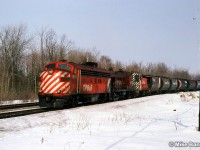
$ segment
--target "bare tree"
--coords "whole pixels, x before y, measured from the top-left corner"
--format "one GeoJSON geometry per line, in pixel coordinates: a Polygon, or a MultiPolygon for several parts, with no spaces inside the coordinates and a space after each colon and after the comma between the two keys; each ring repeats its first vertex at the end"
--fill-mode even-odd
{"type": "Polygon", "coordinates": [[[61,60],[67,59],[68,52],[69,54],[72,49],[73,43],[72,41],[67,39],[66,36],[67,35],[62,35],[61,39],[60,40],[60,44],[59,42],[57,46],[58,50],[58,56],[59,54],[58,59],[61,60]]]}
{"type": "Polygon", "coordinates": [[[56,44],[57,46],[57,36],[56,32],[52,29],[48,31],[47,32],[45,36],[45,44],[46,52],[47,60],[51,62],[57,60],[58,58],[58,52],[56,51],[57,49],[56,44]]]}
{"type": "Polygon", "coordinates": [[[153,70],[154,70],[153,65],[153,63],[147,63],[145,67],[144,68],[144,74],[148,74],[146,75],[152,74],[153,70]]]}
{"type": "Polygon", "coordinates": [[[22,62],[24,52],[26,49],[31,39],[27,39],[26,34],[26,27],[23,25],[21,25],[17,27],[8,26],[10,27],[3,28],[0,32],[0,55],[1,59],[0,62],[1,66],[0,67],[2,71],[1,76],[1,90],[0,88],[1,95],[1,99],[4,99],[7,94],[8,96],[8,92],[17,91],[21,89],[23,81],[23,60],[22,62]]]}
{"type": "Polygon", "coordinates": [[[48,62],[55,61],[63,59],[67,59],[68,55],[73,48],[73,43],[72,41],[67,39],[65,34],[64,36],[63,34],[59,39],[59,37],[56,32],[52,29],[47,30],[46,27],[44,30],[43,28],[39,34],[40,40],[40,46],[41,58],[41,62],[42,66],[48,62]]]}
{"type": "Polygon", "coordinates": [[[168,75],[169,71],[169,68],[165,65],[167,64],[162,63],[158,63],[157,65],[156,63],[154,70],[155,70],[154,75],[161,76],[170,76],[168,75]]]}
{"type": "Polygon", "coordinates": [[[134,62],[130,63],[130,64],[126,66],[126,70],[130,72],[134,72],[143,73],[144,68],[142,62],[139,63],[134,62]]]}
{"type": "Polygon", "coordinates": [[[194,74],[193,74],[191,78],[194,80],[200,80],[200,74],[198,73],[194,74]]]}
{"type": "Polygon", "coordinates": [[[41,66],[44,66],[45,62],[44,63],[45,59],[45,34],[47,29],[46,28],[42,28],[40,34],[39,32],[40,42],[40,49],[41,55],[40,53],[41,57],[41,66]]]}
{"type": "Polygon", "coordinates": [[[172,76],[175,78],[180,78],[187,79],[191,79],[192,78],[190,74],[189,73],[188,69],[174,69],[172,73],[172,76]]]}
{"type": "Polygon", "coordinates": [[[117,60],[114,65],[114,67],[113,65],[114,70],[118,71],[119,70],[125,70],[124,64],[122,64],[122,62],[117,60]]]}
{"type": "Polygon", "coordinates": [[[101,68],[108,69],[112,67],[112,62],[111,58],[110,58],[107,56],[104,55],[100,57],[99,64],[101,68]]]}

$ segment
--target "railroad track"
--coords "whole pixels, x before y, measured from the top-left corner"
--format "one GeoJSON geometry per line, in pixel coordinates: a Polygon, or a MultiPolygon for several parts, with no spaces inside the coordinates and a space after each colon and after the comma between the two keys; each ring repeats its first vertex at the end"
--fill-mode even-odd
{"type": "MultiPolygon", "coordinates": [[[[40,113],[45,112],[61,110],[63,109],[43,109],[39,107],[39,103],[38,102],[36,103],[29,103],[21,104],[5,105],[0,105],[0,119],[10,118],[15,117],[23,116],[27,115],[40,113]]],[[[79,104],[78,107],[94,105],[96,104],[91,104],[85,103],[87,104],[79,104]]],[[[62,108],[65,109],[67,108],[62,108]]]]}
{"type": "Polygon", "coordinates": [[[48,111],[47,110],[39,108],[38,102],[36,103],[31,103],[21,104],[5,105],[0,106],[0,119],[15,117],[27,115],[39,113],[44,112],[48,111]]]}
{"type": "Polygon", "coordinates": [[[16,108],[29,107],[34,106],[38,106],[39,104],[39,102],[34,102],[36,103],[29,103],[19,104],[5,105],[0,105],[0,111],[3,110],[7,109],[11,109],[14,108],[12,109],[16,108]]]}
{"type": "Polygon", "coordinates": [[[12,112],[0,113],[0,119],[2,119],[14,117],[24,116],[27,115],[39,113],[40,113],[48,111],[43,109],[37,108],[39,109],[32,109],[28,110],[16,111],[12,112]]]}
{"type": "MultiPolygon", "coordinates": [[[[54,111],[66,109],[67,108],[57,109],[43,109],[39,107],[39,103],[25,103],[27,104],[22,104],[6,105],[1,105],[0,108],[0,119],[10,118],[15,117],[23,116],[32,114],[36,114],[38,113],[54,111]]],[[[94,104],[79,104],[78,107],[93,105],[96,105],[94,104]]],[[[74,109],[73,107],[69,109],[74,109]]]]}

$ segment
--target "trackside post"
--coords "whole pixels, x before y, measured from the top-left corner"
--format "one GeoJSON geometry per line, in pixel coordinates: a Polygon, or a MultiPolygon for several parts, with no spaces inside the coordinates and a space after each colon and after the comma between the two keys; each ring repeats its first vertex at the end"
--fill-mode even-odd
{"type": "Polygon", "coordinates": [[[199,124],[198,131],[200,131],[200,90],[199,93],[199,124]]]}

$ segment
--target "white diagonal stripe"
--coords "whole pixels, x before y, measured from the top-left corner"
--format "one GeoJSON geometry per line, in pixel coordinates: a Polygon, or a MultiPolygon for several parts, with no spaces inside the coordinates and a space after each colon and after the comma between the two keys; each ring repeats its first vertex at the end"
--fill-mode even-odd
{"type": "Polygon", "coordinates": [[[45,74],[43,74],[42,78],[45,78],[48,74],[48,72],[45,72],[45,74]]]}
{"type": "Polygon", "coordinates": [[[45,73],[45,71],[43,71],[40,75],[41,78],[45,73]]]}
{"type": "Polygon", "coordinates": [[[69,84],[69,82],[68,82],[59,90],[62,90],[68,86],[69,84]]]}
{"type": "Polygon", "coordinates": [[[62,73],[60,71],[58,72],[45,84],[43,88],[44,89],[56,78],[62,73]]]}
{"type": "Polygon", "coordinates": [[[47,75],[44,80],[45,81],[42,81],[41,87],[43,87],[45,83],[51,76],[52,75],[47,75]]]}
{"type": "Polygon", "coordinates": [[[54,84],[57,84],[59,80],[59,78],[51,84],[44,92],[44,93],[48,92],[48,90],[52,88],[54,86],[56,85],[54,84]]]}
{"type": "Polygon", "coordinates": [[[49,93],[51,93],[56,92],[54,91],[64,83],[61,82],[55,86],[49,93]]]}
{"type": "MultiPolygon", "coordinates": [[[[60,82],[57,86],[56,84],[56,88],[55,86],[50,92],[51,93],[56,92],[55,89],[56,91],[58,87],[59,88],[63,83],[64,82],[60,82]]],[[[63,90],[66,86],[67,85],[69,84],[65,84],[59,89],[57,90],[63,90]]],[[[68,81],[68,83],[69,83],[69,82],[68,81]]]]}
{"type": "Polygon", "coordinates": [[[69,85],[69,87],[62,93],[67,93],[69,91],[70,87],[69,85]]]}
{"type": "Polygon", "coordinates": [[[62,77],[66,77],[64,76],[69,73],[66,72],[62,75],[62,77]]]}

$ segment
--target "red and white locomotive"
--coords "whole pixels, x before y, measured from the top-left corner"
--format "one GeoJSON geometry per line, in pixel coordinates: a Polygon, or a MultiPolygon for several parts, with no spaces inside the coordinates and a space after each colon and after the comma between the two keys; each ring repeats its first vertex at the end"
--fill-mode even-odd
{"type": "Polygon", "coordinates": [[[57,62],[53,62],[45,65],[44,70],[40,76],[39,89],[39,103],[40,107],[49,107],[47,108],[55,107],[72,106],[76,106],[80,102],[91,102],[102,101],[112,98],[111,92],[112,86],[111,81],[112,71],[101,69],[97,67],[97,63],[91,62],[87,62],[86,64],[82,65],[77,64],[65,61],[59,61],[57,62]]]}

